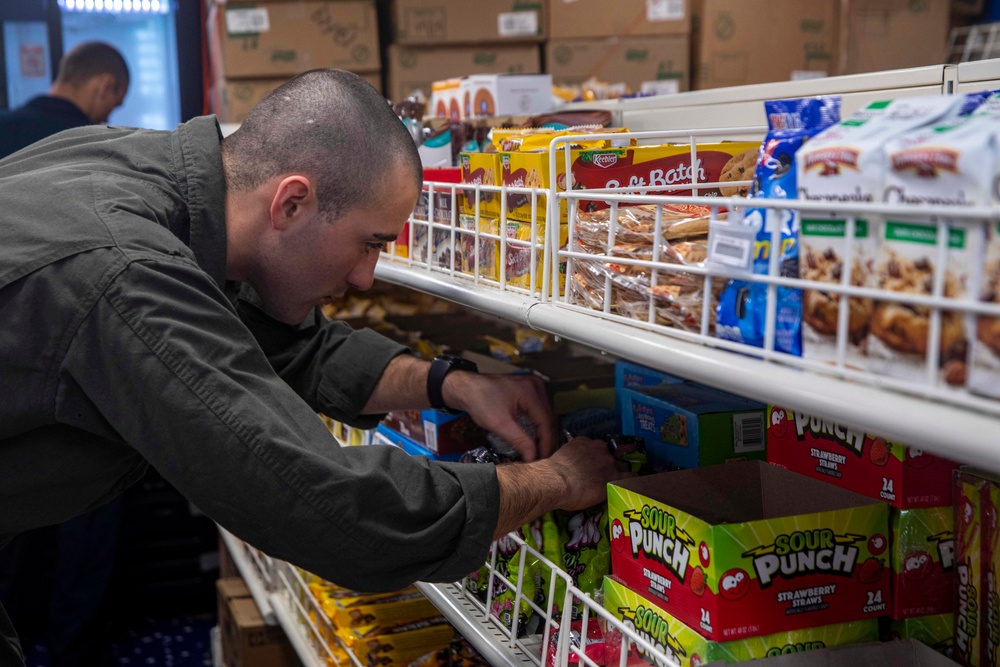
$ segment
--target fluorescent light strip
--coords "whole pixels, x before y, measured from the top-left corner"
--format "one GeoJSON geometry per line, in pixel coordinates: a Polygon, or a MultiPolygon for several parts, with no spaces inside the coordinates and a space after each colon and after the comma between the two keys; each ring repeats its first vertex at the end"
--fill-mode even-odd
{"type": "Polygon", "coordinates": [[[140,13],[163,14],[170,13],[171,0],[58,0],[58,5],[65,11],[89,12],[94,13],[140,13]]]}

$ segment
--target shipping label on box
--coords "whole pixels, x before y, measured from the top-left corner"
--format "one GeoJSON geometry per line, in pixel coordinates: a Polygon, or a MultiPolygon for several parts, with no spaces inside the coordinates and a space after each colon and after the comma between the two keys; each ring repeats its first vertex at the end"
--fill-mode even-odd
{"type": "Polygon", "coordinates": [[[955,659],[962,664],[977,667],[982,664],[982,616],[986,599],[983,590],[984,571],[983,554],[984,501],[988,501],[988,481],[974,473],[958,470],[955,475],[956,589],[955,612],[955,659]]]}
{"type": "Polygon", "coordinates": [[[950,476],[957,464],[931,454],[818,417],[771,405],[768,412],[768,460],[772,463],[871,497],[881,499],[900,509],[951,506],[953,485],[950,476]]]}
{"type": "Polygon", "coordinates": [[[624,434],[646,438],[648,450],[655,464],[692,468],[748,459],[763,460],[766,456],[764,430],[765,407],[761,404],[706,387],[675,383],[649,387],[625,388],[618,391],[624,434]]]}
{"type": "Polygon", "coordinates": [[[893,617],[898,619],[949,613],[953,610],[954,596],[955,553],[954,510],[951,505],[944,507],[901,510],[894,509],[890,511],[892,531],[891,543],[892,549],[891,565],[893,580],[893,617]]]}
{"type": "Polygon", "coordinates": [[[210,38],[217,73],[230,78],[250,78],[291,76],[315,68],[332,67],[359,72],[378,71],[380,67],[378,28],[374,2],[370,0],[344,0],[339,2],[321,1],[281,2],[251,4],[231,3],[214,7],[211,17],[213,28],[210,38]]]}
{"type": "MultiPolygon", "coordinates": [[[[690,146],[671,145],[585,150],[573,159],[572,173],[574,189],[629,188],[660,188],[664,189],[640,191],[644,194],[661,194],[684,196],[692,194],[692,190],[682,186],[691,182],[712,183],[748,180],[739,166],[754,164],[760,144],[751,142],[726,142],[697,145],[694,162],[690,146]]],[[[737,194],[739,187],[721,186],[699,187],[698,194],[702,196],[731,196],[737,194]]],[[[580,210],[595,211],[610,207],[610,202],[602,200],[579,200],[580,210]]],[[[634,193],[627,190],[623,194],[634,193]]]]}
{"type": "Polygon", "coordinates": [[[613,575],[710,640],[725,641],[838,623],[877,618],[889,612],[888,526],[887,505],[761,462],[750,461],[631,479],[609,485],[608,495],[613,575]]]}
{"type": "Polygon", "coordinates": [[[948,613],[897,620],[891,620],[888,624],[888,638],[895,641],[912,639],[917,640],[945,656],[952,657],[954,648],[954,627],[955,619],[953,614],[948,613]]]}
{"type": "MultiPolygon", "coordinates": [[[[874,641],[878,639],[878,625],[875,619],[805,629],[723,642],[709,640],[662,609],[645,597],[611,577],[604,577],[604,607],[626,626],[682,667],[696,667],[719,660],[730,664],[772,656],[822,649],[826,647],[874,641]]],[[[628,664],[633,665],[632,658],[638,658],[654,665],[641,646],[632,644],[628,664]]],[[[617,665],[620,657],[611,653],[606,662],[610,665],[617,665]]],[[[617,639],[607,643],[616,647],[617,639]]]]}

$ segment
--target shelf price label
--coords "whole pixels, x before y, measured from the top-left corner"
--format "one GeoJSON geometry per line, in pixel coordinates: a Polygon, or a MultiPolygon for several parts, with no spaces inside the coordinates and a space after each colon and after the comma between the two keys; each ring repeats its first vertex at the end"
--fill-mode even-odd
{"type": "Polygon", "coordinates": [[[725,269],[727,273],[744,273],[748,275],[753,275],[753,253],[755,244],[756,232],[753,227],[744,225],[737,222],[712,220],[710,224],[709,233],[709,244],[707,261],[709,268],[725,269]]]}

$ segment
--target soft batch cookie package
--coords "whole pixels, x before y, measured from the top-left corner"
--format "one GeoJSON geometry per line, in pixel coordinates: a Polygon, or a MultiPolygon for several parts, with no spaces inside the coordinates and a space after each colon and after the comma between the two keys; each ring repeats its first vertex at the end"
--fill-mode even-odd
{"type": "MultiPolygon", "coordinates": [[[[901,188],[908,183],[918,184],[917,191],[930,191],[944,187],[953,199],[956,184],[934,185],[944,165],[923,164],[932,152],[912,152],[893,169],[888,150],[903,150],[925,128],[953,122],[980,105],[989,93],[977,93],[969,95],[902,98],[894,101],[873,102],[844,121],[815,136],[804,148],[798,164],[799,198],[808,201],[875,203],[899,203],[901,188]]],[[[936,226],[872,216],[856,219],[851,248],[847,248],[847,217],[804,217],[801,227],[801,275],[805,279],[839,285],[843,271],[848,270],[850,285],[930,295],[935,268],[928,254],[935,254],[936,226]],[[851,258],[849,270],[843,264],[848,254],[851,258]]],[[[844,362],[847,366],[912,379],[922,379],[922,361],[926,354],[928,309],[896,302],[880,302],[864,297],[849,298],[849,320],[844,362]]],[[[806,290],[803,295],[803,357],[829,362],[837,361],[837,325],[840,296],[819,290],[806,290]]],[[[949,347],[942,356],[944,381],[964,385],[964,363],[956,364],[956,358],[964,360],[962,319],[945,314],[943,342],[949,347]]],[[[977,266],[974,248],[962,234],[953,234],[950,266],[977,266]]],[[[959,297],[967,287],[956,270],[950,288],[946,279],[945,295],[959,297]]],[[[974,141],[989,146],[989,132],[981,132],[974,141]]],[[[936,131],[926,137],[936,143],[941,137],[936,131]]]]}

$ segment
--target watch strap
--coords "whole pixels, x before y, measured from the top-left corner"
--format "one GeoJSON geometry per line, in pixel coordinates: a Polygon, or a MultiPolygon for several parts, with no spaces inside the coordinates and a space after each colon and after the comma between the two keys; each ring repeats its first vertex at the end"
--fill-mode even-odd
{"type": "Polygon", "coordinates": [[[427,394],[433,408],[450,413],[455,411],[448,407],[443,398],[443,383],[448,374],[456,369],[469,372],[479,372],[476,364],[469,360],[455,355],[445,354],[435,358],[431,363],[427,379],[427,394]]]}

